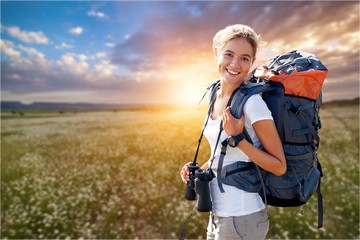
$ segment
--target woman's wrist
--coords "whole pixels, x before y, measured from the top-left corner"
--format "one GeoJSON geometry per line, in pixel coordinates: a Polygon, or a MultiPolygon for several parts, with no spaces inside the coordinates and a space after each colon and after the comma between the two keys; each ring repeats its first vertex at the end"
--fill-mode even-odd
{"type": "Polygon", "coordinates": [[[237,146],[239,149],[243,151],[247,144],[249,143],[246,138],[242,140],[242,142],[241,140],[237,146]]]}

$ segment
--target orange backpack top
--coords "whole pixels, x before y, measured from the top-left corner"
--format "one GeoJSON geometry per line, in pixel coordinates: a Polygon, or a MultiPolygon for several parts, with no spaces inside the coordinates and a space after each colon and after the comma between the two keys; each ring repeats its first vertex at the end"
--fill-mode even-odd
{"type": "Polygon", "coordinates": [[[323,83],[326,77],[328,71],[324,65],[312,54],[300,51],[295,50],[282,54],[268,62],[268,63],[258,68],[255,73],[255,76],[259,78],[263,78],[277,82],[280,82],[283,86],[286,94],[309,98],[315,100],[319,97],[323,83]]]}

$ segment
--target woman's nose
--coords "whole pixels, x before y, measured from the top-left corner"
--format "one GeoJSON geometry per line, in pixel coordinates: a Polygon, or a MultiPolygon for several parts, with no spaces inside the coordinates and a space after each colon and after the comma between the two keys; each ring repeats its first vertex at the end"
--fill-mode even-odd
{"type": "Polygon", "coordinates": [[[240,67],[241,65],[241,58],[233,58],[231,64],[235,67],[240,67]]]}

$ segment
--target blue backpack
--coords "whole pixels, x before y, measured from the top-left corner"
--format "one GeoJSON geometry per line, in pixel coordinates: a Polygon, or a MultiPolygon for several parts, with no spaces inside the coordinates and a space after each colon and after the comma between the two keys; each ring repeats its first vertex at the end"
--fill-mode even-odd
{"type": "MultiPolygon", "coordinates": [[[[218,183],[221,191],[223,183],[232,185],[248,191],[259,192],[266,204],[281,207],[290,207],[303,206],[316,191],[318,197],[318,228],[322,228],[323,220],[323,212],[322,195],[320,191],[320,180],[323,175],[321,167],[317,157],[317,151],[320,141],[318,131],[321,127],[319,112],[322,101],[321,88],[327,73],[327,69],[314,55],[294,50],[275,57],[251,73],[247,81],[235,90],[229,102],[232,115],[236,118],[240,118],[243,113],[243,107],[250,96],[261,93],[263,99],[271,112],[284,149],[287,165],[287,172],[281,176],[277,176],[258,167],[245,166],[237,165],[222,167],[227,147],[226,143],[222,143],[222,149],[219,161],[218,172],[218,183]],[[239,172],[236,177],[230,174],[241,168],[253,171],[246,174],[239,172]],[[224,174],[221,178],[219,174],[224,174]]],[[[210,91],[210,102],[216,98],[216,91],[220,84],[220,80],[207,87],[210,91]]],[[[248,141],[252,142],[245,129],[244,133],[248,141]]]]}

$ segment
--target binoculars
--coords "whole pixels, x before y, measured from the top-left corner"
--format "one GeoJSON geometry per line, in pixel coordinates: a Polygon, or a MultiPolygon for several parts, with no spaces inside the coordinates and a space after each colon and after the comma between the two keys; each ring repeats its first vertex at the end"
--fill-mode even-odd
{"type": "Polygon", "coordinates": [[[185,199],[192,201],[197,199],[197,211],[202,212],[208,212],[212,210],[212,204],[211,200],[209,186],[209,182],[215,177],[211,169],[206,170],[200,169],[197,163],[191,163],[189,166],[189,179],[186,186],[185,195],[185,199]]]}

